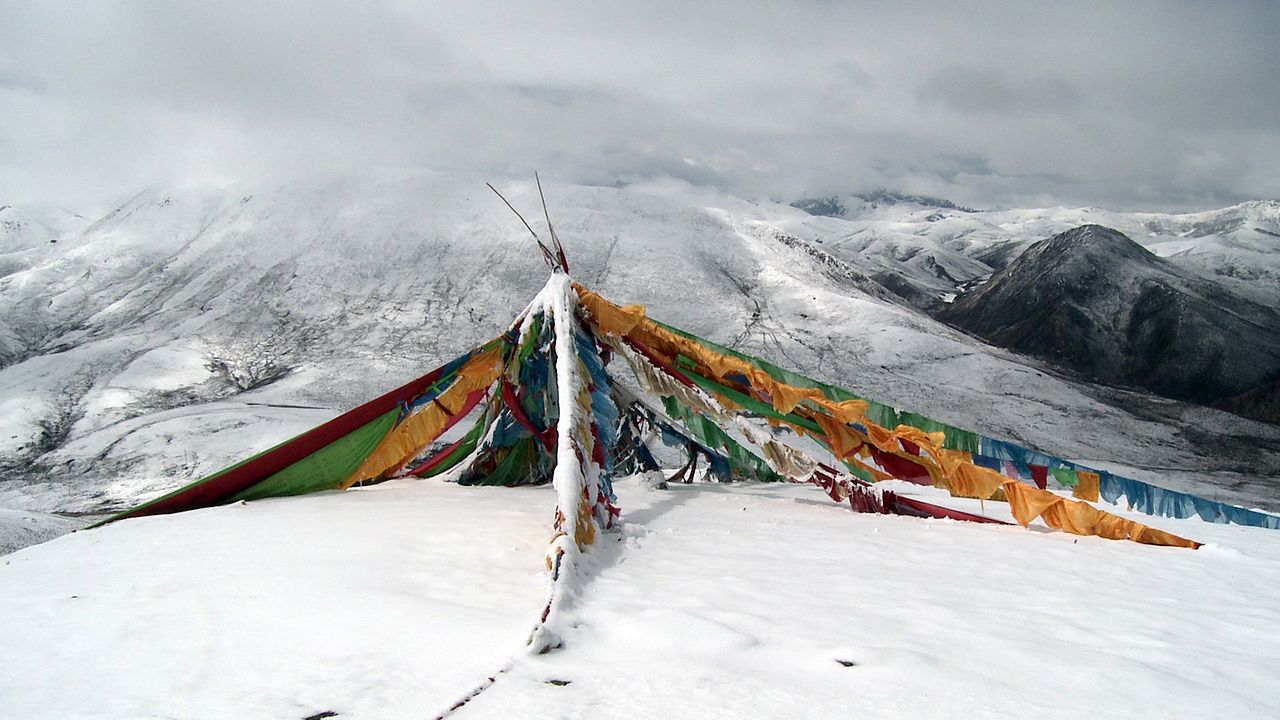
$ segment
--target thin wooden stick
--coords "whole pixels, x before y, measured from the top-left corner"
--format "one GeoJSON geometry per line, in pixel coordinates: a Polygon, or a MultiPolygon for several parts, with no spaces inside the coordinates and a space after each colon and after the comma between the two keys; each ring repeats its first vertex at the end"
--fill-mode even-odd
{"type": "Polygon", "coordinates": [[[491,183],[486,182],[486,184],[522,222],[534,238],[538,245],[550,269],[555,270],[555,261],[552,253],[541,240],[537,233],[519,212],[491,183]]]}
{"type": "Polygon", "coordinates": [[[562,246],[555,231],[550,218],[540,180],[539,174],[535,171],[535,178],[550,236],[558,255],[558,257],[562,270],[567,274],[569,271],[567,260],[562,246]]]}

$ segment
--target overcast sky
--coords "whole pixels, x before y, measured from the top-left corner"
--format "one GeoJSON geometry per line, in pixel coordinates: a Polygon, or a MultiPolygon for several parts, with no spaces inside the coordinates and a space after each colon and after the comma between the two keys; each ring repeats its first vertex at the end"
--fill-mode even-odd
{"type": "Polygon", "coordinates": [[[563,180],[597,183],[667,175],[753,197],[791,198],[883,188],[938,195],[978,207],[1090,203],[1116,209],[1200,209],[1252,198],[1280,198],[1280,2],[974,3],[843,2],[731,3],[595,2],[534,9],[543,3],[427,2],[151,2],[0,2],[0,202],[54,202],[85,209],[102,208],[151,184],[184,180],[275,179],[360,168],[414,166],[527,176],[534,168],[563,180]]]}

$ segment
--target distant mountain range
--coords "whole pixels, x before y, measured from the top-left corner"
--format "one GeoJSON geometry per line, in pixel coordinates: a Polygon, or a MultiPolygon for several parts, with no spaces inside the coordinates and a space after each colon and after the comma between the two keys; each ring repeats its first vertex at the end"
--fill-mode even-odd
{"type": "Polygon", "coordinates": [[[812,214],[806,224],[823,247],[863,268],[914,305],[923,309],[952,300],[954,294],[981,282],[1016,258],[1028,245],[1082,225],[1095,224],[1117,230],[1178,267],[1207,277],[1258,303],[1280,305],[1280,201],[1252,201],[1216,210],[1176,214],[1109,211],[1097,208],[1041,208],[981,211],[953,208],[948,200],[887,192],[896,201],[882,204],[865,200],[878,194],[852,195],[794,202],[812,214]]]}
{"type": "MultiPolygon", "coordinates": [[[[878,192],[841,200],[841,217],[811,214],[783,203],[754,202],[693,188],[636,185],[613,189],[559,184],[547,187],[548,202],[577,279],[620,302],[647,304],[653,316],[853,391],[975,430],[1221,498],[1280,508],[1280,428],[1132,389],[1145,387],[1238,410],[1267,405],[1265,359],[1280,288],[1280,203],[1253,203],[1193,214],[1116,213],[1090,208],[973,211],[932,198],[878,192]],[[1075,297],[1094,288],[1031,288],[1057,338],[1023,321],[1026,346],[964,314],[981,296],[1012,326],[1021,322],[1012,278],[1028,246],[1091,223],[1120,231],[1138,244],[1126,244],[1100,228],[1084,232],[1112,250],[1080,256],[1100,265],[1098,300],[1075,297]],[[1217,336],[1235,339],[1217,366],[1187,361],[1217,336]],[[1154,350],[1170,331],[1186,358],[1172,363],[1154,350]],[[1072,336],[1092,353],[1067,353],[1072,336]],[[1148,280],[1134,285],[1109,264],[1148,280]],[[1089,376],[1124,386],[1117,390],[1088,381],[1089,376]],[[1212,392],[1189,393],[1199,377],[1212,392]],[[1249,341],[1240,339],[1251,322],[1259,329],[1249,341]],[[1140,303],[1138,313],[1108,304],[1140,303]]],[[[540,208],[532,183],[468,175],[408,172],[363,174],[289,185],[177,186],[147,189],[104,217],[89,220],[61,210],[21,207],[0,209],[0,505],[37,510],[92,510],[120,506],[192,479],[322,421],[499,333],[546,279],[526,230],[483,185],[490,179],[532,220],[540,208]]],[[[1087,243],[1054,241],[1056,263],[1067,264],[1087,243]]],[[[1050,272],[1044,250],[1021,264],[1050,272]]]]}

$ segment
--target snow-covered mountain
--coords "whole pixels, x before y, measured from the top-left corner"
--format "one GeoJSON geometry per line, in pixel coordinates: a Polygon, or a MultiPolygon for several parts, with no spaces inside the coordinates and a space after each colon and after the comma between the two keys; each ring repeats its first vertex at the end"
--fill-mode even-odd
{"type": "MultiPolygon", "coordinates": [[[[312,426],[497,334],[543,283],[546,272],[523,227],[475,176],[409,172],[372,174],[281,186],[172,187],[147,190],[92,225],[48,240],[4,247],[0,283],[0,507],[87,511],[121,506],[188,481],[312,426]]],[[[819,217],[779,203],[753,202],[679,185],[596,187],[551,184],[548,202],[578,280],[621,302],[646,304],[656,318],[878,399],[990,434],[1227,500],[1276,508],[1280,429],[1213,410],[1073,381],[1037,362],[988,345],[928,317],[902,298],[887,273],[940,298],[984,278],[997,269],[988,252],[1040,239],[1081,211],[979,213],[881,204],[862,219],[819,217]]],[[[1248,254],[1238,249],[1266,219],[1241,210],[1242,223],[1169,253],[1171,261],[1188,263],[1220,251],[1238,261],[1234,283],[1276,272],[1276,246],[1256,237],[1248,254]]],[[[530,181],[495,182],[532,220],[540,214],[536,191],[530,181]]],[[[1148,247],[1171,241],[1166,235],[1133,236],[1148,247]]]]}
{"type": "MultiPolygon", "coordinates": [[[[1029,244],[1082,225],[1095,224],[1115,229],[1181,268],[1214,278],[1236,292],[1263,303],[1280,305],[1280,201],[1252,201],[1217,210],[1176,214],[1114,212],[1097,208],[1049,208],[973,211],[936,198],[888,194],[895,202],[865,200],[876,195],[822,198],[796,202],[816,215],[799,224],[823,239],[823,248],[842,258],[856,261],[921,308],[932,308],[953,298],[958,287],[967,287],[1002,269],[1029,244]]],[[[785,224],[790,231],[801,232],[793,223],[785,224]]]]}
{"type": "Polygon", "coordinates": [[[0,251],[6,254],[34,248],[56,241],[59,237],[79,231],[91,223],[91,219],[66,209],[56,207],[32,205],[18,207],[0,203],[0,251]]]}
{"type": "Polygon", "coordinates": [[[1253,391],[1280,377],[1280,311],[1258,304],[1156,256],[1117,231],[1095,225],[1084,225],[1035,243],[987,283],[965,295],[939,313],[940,318],[1006,348],[1047,359],[1104,382],[1141,386],[1169,397],[1208,404],[1253,391]]]}

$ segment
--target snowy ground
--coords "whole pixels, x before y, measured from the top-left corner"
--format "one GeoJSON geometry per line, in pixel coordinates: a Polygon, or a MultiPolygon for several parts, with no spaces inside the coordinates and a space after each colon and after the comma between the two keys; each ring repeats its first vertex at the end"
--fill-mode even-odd
{"type": "Polygon", "coordinates": [[[236,505],[82,531],[0,559],[0,718],[302,718],[330,710],[342,718],[435,717],[502,667],[511,667],[454,718],[1030,717],[1045,718],[1273,718],[1280,715],[1279,637],[1280,532],[1140,516],[1143,521],[1208,543],[1198,551],[1144,546],[1032,529],[854,514],[807,486],[694,484],[657,492],[629,479],[618,484],[627,528],[593,550],[597,562],[563,650],[530,658],[521,649],[547,591],[543,560],[554,501],[552,488],[467,488],[436,481],[400,481],[350,492],[236,505]]]}

